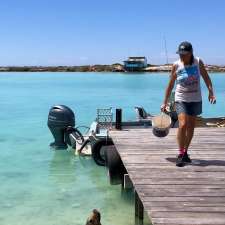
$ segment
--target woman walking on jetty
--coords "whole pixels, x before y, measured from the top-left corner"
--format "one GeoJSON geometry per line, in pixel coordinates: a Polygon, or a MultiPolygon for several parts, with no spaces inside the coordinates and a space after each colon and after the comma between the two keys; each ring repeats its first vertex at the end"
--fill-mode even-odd
{"type": "Polygon", "coordinates": [[[212,104],[216,103],[216,99],[214,95],[211,79],[210,78],[201,59],[194,57],[193,53],[193,49],[191,43],[185,41],[180,44],[178,48],[177,54],[181,57],[173,64],[170,79],[166,91],[164,101],[160,109],[165,112],[170,95],[176,80],[175,97],[175,106],[178,117],[179,125],[177,136],[177,139],[179,147],[179,153],[176,161],[176,165],[180,167],[185,165],[185,163],[189,163],[192,161],[187,153],[189,145],[190,145],[194,132],[196,116],[202,114],[202,99],[200,81],[200,77],[201,75],[207,87],[209,92],[208,97],[209,102],[212,104]]]}

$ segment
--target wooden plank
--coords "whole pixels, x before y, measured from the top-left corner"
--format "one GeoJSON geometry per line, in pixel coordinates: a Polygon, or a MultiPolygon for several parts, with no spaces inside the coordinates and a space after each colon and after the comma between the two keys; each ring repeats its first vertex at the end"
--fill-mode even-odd
{"type": "MultiPolygon", "coordinates": [[[[193,160],[197,160],[198,158],[204,160],[216,160],[225,166],[225,161],[220,159],[220,158],[225,156],[224,154],[220,155],[216,155],[210,154],[212,155],[201,154],[203,155],[196,154],[192,154],[192,158],[193,160]],[[200,157],[202,158],[199,158],[200,157]]],[[[152,161],[156,160],[160,160],[161,158],[165,159],[172,158],[176,159],[176,155],[178,154],[173,154],[169,153],[171,154],[166,154],[166,158],[161,156],[160,154],[145,154],[145,159],[148,160],[152,160],[152,161]]],[[[140,158],[142,161],[143,156],[139,154],[134,154],[124,153],[119,154],[125,159],[132,159],[132,158],[136,159],[140,158]]],[[[151,161],[148,162],[151,163],[151,161]]]]}
{"type": "Polygon", "coordinates": [[[139,186],[144,189],[176,189],[184,189],[182,188],[189,189],[220,189],[224,189],[225,191],[225,184],[219,184],[221,185],[215,184],[217,185],[211,184],[200,184],[196,183],[198,184],[163,184],[165,185],[161,184],[138,184],[134,185],[138,188],[139,186]]]}
{"type": "MultiPolygon", "coordinates": [[[[132,175],[132,178],[172,178],[176,179],[183,178],[189,179],[188,178],[225,178],[225,172],[215,172],[211,171],[207,172],[203,171],[192,171],[188,170],[184,171],[180,170],[173,170],[166,172],[168,171],[161,171],[160,173],[155,170],[149,169],[143,169],[145,170],[140,169],[136,169],[133,173],[129,173],[132,175]]],[[[128,171],[131,172],[133,171],[128,171]]]]}
{"type": "Polygon", "coordinates": [[[224,217],[221,213],[208,214],[206,211],[206,213],[202,213],[200,214],[199,212],[193,213],[195,212],[188,213],[184,213],[179,217],[175,215],[173,216],[175,217],[165,217],[163,216],[165,212],[162,212],[159,216],[159,213],[155,219],[155,217],[151,217],[152,223],[155,225],[161,224],[166,225],[176,224],[177,225],[213,225],[224,225],[225,218],[224,217]],[[208,215],[207,217],[205,216],[208,215]]]}
{"type": "Polygon", "coordinates": [[[185,218],[189,219],[188,218],[202,219],[203,216],[206,219],[211,220],[215,218],[215,216],[218,220],[219,221],[224,223],[225,219],[225,215],[224,213],[208,212],[174,212],[165,212],[153,211],[155,212],[151,212],[152,219],[153,218],[181,218],[181,219],[185,218]]]}
{"type": "Polygon", "coordinates": [[[151,206],[158,207],[171,206],[173,207],[174,205],[190,207],[221,207],[225,207],[225,203],[223,202],[215,202],[197,201],[193,202],[187,201],[181,201],[178,203],[175,201],[166,201],[168,202],[162,201],[150,201],[148,202],[144,202],[145,206],[148,207],[153,207],[151,206]]]}
{"type": "MultiPolygon", "coordinates": [[[[153,163],[149,164],[145,163],[135,163],[137,164],[131,163],[132,164],[126,163],[126,166],[129,171],[131,171],[137,169],[152,169],[152,170],[156,169],[160,169],[173,170],[174,168],[174,164],[162,163],[153,163]]],[[[195,166],[191,165],[187,165],[187,166],[182,168],[182,171],[190,171],[188,170],[195,171],[219,171],[225,171],[225,167],[221,166],[211,165],[207,165],[203,166],[203,164],[201,165],[197,165],[195,166]]]]}
{"type": "MultiPolygon", "coordinates": [[[[126,163],[152,163],[150,162],[159,163],[165,163],[173,165],[175,165],[176,159],[176,157],[175,156],[167,157],[169,156],[163,157],[147,157],[149,156],[142,157],[138,157],[134,156],[126,157],[124,155],[123,160],[123,162],[126,163]]],[[[211,159],[210,157],[195,157],[197,158],[193,158],[193,166],[197,165],[198,167],[202,162],[204,166],[204,163],[212,165],[216,165],[220,166],[224,165],[224,161],[214,157],[214,158],[211,159]]],[[[181,168],[178,169],[182,170],[181,168]]]]}
{"type": "Polygon", "coordinates": [[[140,198],[143,197],[162,197],[160,196],[167,197],[209,197],[220,197],[225,198],[225,192],[223,188],[219,189],[197,189],[188,189],[188,190],[184,188],[182,189],[146,189],[138,187],[138,189],[136,186],[136,189],[139,193],[140,198]]]}
{"type": "Polygon", "coordinates": [[[146,201],[147,202],[179,202],[180,205],[180,202],[192,202],[198,204],[199,202],[216,203],[224,203],[225,205],[225,198],[217,197],[213,196],[209,197],[205,196],[189,196],[175,197],[171,196],[167,197],[163,196],[158,197],[146,196],[145,198],[141,198],[141,199],[144,205],[146,201]]]}
{"type": "Polygon", "coordinates": [[[209,212],[207,213],[214,212],[220,212],[225,213],[225,206],[206,206],[185,206],[181,205],[181,206],[174,203],[174,205],[170,206],[172,205],[158,206],[149,206],[149,210],[151,210],[151,212],[209,212]]]}
{"type": "Polygon", "coordinates": [[[218,185],[225,184],[225,178],[210,178],[210,180],[207,178],[193,178],[189,179],[183,178],[178,179],[168,178],[141,178],[137,179],[132,179],[134,185],[141,184],[178,184],[204,184],[202,185],[208,184],[212,184],[218,185]]]}

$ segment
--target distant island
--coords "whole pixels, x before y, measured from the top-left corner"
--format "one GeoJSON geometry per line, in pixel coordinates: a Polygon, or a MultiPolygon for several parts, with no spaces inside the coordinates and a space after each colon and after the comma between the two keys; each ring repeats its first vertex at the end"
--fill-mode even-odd
{"type": "MultiPolygon", "coordinates": [[[[0,72],[126,72],[126,71],[123,64],[118,63],[114,63],[116,64],[108,65],[93,65],[73,66],[0,66],[0,72]]],[[[144,68],[138,72],[170,72],[171,70],[172,65],[171,64],[159,65],[154,65],[148,64],[146,68],[144,68]]],[[[225,72],[225,66],[211,65],[206,65],[206,69],[210,72],[225,72]]]]}

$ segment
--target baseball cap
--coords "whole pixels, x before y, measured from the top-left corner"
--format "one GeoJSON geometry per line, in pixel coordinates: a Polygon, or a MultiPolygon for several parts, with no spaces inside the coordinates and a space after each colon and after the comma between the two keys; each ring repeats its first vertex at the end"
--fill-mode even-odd
{"type": "Polygon", "coordinates": [[[186,41],[182,42],[181,42],[176,53],[179,54],[186,54],[192,52],[193,52],[193,48],[191,43],[186,41]]]}

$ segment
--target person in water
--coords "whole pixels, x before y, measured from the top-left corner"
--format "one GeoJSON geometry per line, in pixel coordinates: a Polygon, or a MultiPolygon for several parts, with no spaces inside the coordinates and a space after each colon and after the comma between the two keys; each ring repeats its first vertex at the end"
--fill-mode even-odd
{"type": "Polygon", "coordinates": [[[194,132],[196,116],[202,114],[202,99],[200,81],[200,77],[201,75],[209,91],[208,95],[208,99],[211,104],[216,104],[216,98],[214,94],[212,83],[207,71],[202,60],[197,57],[194,57],[193,52],[192,44],[186,41],[180,44],[178,48],[177,54],[181,57],[173,64],[170,79],[165,93],[165,97],[163,103],[161,107],[161,111],[166,111],[168,100],[170,95],[176,81],[175,96],[175,105],[176,111],[178,116],[179,126],[177,134],[177,139],[179,147],[179,153],[176,161],[176,165],[180,167],[185,165],[185,163],[191,163],[191,160],[188,154],[187,155],[189,145],[190,145],[194,132]]]}

